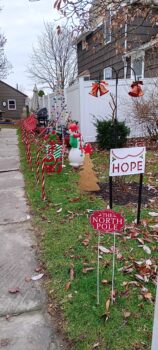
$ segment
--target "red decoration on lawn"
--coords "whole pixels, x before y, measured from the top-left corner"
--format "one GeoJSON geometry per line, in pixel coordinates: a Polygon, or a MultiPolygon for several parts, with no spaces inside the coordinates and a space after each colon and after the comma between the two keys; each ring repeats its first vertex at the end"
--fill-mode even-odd
{"type": "Polygon", "coordinates": [[[87,154],[92,154],[93,153],[93,149],[90,143],[88,144],[86,144],[84,148],[83,146],[83,149],[86,155],[87,154]]]}
{"type": "Polygon", "coordinates": [[[92,215],[90,217],[90,223],[96,231],[97,230],[106,233],[112,233],[121,231],[124,225],[124,219],[121,215],[120,213],[115,212],[112,210],[96,210],[98,211],[94,211],[92,215]]]}
{"type": "Polygon", "coordinates": [[[105,94],[109,92],[109,90],[107,90],[106,86],[109,84],[103,80],[102,80],[94,83],[92,83],[92,88],[90,93],[89,94],[95,97],[103,96],[105,94]]]}
{"type": "Polygon", "coordinates": [[[46,200],[45,185],[45,156],[42,160],[42,200],[45,201],[46,200]]]}
{"type": "Polygon", "coordinates": [[[141,88],[141,85],[143,85],[143,82],[141,81],[136,81],[131,84],[131,89],[129,93],[128,94],[132,97],[140,97],[144,96],[144,93],[141,88]]]}
{"type": "Polygon", "coordinates": [[[36,130],[37,124],[37,120],[35,115],[33,114],[30,115],[30,116],[25,119],[23,123],[25,130],[29,132],[34,131],[36,130]]]}

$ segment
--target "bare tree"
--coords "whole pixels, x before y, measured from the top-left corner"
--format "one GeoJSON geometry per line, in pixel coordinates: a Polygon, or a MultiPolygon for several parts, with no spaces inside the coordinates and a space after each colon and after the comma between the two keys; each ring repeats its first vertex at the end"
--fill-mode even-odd
{"type": "Polygon", "coordinates": [[[28,70],[30,77],[34,79],[38,83],[42,84],[43,86],[51,88],[53,90],[57,87],[62,90],[66,86],[73,81],[77,73],[77,67],[76,50],[73,44],[73,40],[72,35],[67,28],[61,28],[58,33],[55,27],[51,24],[47,23],[45,26],[45,30],[43,34],[38,38],[37,46],[33,48],[33,52],[30,60],[30,64],[28,70]]]}
{"type": "MultiPolygon", "coordinates": [[[[56,0],[54,6],[58,10],[60,14],[64,16],[66,20],[70,22],[72,27],[73,31],[79,33],[96,28],[101,21],[103,22],[108,20],[109,16],[109,12],[111,12],[112,10],[113,16],[112,20],[109,24],[112,34],[116,42],[120,37],[121,33],[119,33],[121,27],[123,23],[133,23],[139,16],[139,21],[138,26],[142,26],[145,21],[148,20],[153,24],[158,21],[158,15],[157,11],[153,10],[157,6],[158,8],[158,0],[72,0],[56,0]]],[[[130,29],[132,32],[137,30],[137,25],[130,29]]]]}
{"type": "Polygon", "coordinates": [[[147,92],[146,90],[146,93],[144,97],[143,97],[139,100],[133,98],[132,109],[132,115],[135,119],[136,123],[140,124],[144,131],[145,135],[155,139],[157,140],[158,138],[158,80],[154,83],[155,85],[152,89],[151,86],[147,92]]]}
{"type": "Polygon", "coordinates": [[[8,74],[10,69],[11,69],[11,65],[8,61],[4,51],[4,47],[6,43],[6,39],[4,35],[1,32],[0,35],[0,79],[4,79],[6,78],[8,74]]]}

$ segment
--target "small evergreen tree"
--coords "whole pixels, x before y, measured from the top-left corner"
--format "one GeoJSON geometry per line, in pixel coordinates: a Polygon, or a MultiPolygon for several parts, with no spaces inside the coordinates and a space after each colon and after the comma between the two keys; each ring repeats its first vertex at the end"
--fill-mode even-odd
{"type": "Polygon", "coordinates": [[[118,148],[123,147],[126,142],[128,136],[130,132],[130,130],[125,124],[125,122],[120,122],[113,120],[101,120],[97,119],[95,124],[97,131],[97,140],[99,147],[103,149],[118,148]]]}

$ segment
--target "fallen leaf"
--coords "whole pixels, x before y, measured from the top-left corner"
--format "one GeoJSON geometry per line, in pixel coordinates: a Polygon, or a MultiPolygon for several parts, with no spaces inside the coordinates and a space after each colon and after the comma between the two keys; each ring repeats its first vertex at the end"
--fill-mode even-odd
{"type": "Polygon", "coordinates": [[[71,285],[71,282],[70,281],[65,284],[65,288],[64,288],[66,291],[70,289],[71,285]]]}
{"type": "Polygon", "coordinates": [[[144,245],[144,240],[140,238],[137,238],[138,242],[143,245],[144,245]]]}
{"type": "Polygon", "coordinates": [[[158,215],[158,213],[156,212],[149,212],[148,214],[153,217],[157,217],[158,215]]]}
{"type": "Polygon", "coordinates": [[[106,248],[103,246],[99,246],[99,250],[104,253],[111,253],[111,250],[106,248]]]}
{"type": "Polygon", "coordinates": [[[74,278],[75,273],[74,268],[74,264],[70,264],[70,272],[69,270],[70,276],[70,277],[71,282],[74,278]]]}
{"type": "Polygon", "coordinates": [[[79,197],[76,197],[72,198],[68,201],[70,202],[74,203],[72,202],[77,202],[81,200],[81,198],[79,197]]]}
{"type": "Polygon", "coordinates": [[[40,279],[44,276],[44,273],[42,273],[31,277],[31,280],[36,281],[40,279]]]}
{"type": "Polygon", "coordinates": [[[12,288],[7,291],[10,292],[8,293],[15,294],[20,292],[19,288],[12,288]]]}
{"type": "Polygon", "coordinates": [[[144,281],[144,279],[141,275],[137,274],[135,274],[136,279],[141,280],[139,281],[144,281]]]}
{"type": "Polygon", "coordinates": [[[147,254],[151,254],[151,250],[147,245],[143,245],[143,249],[147,254]]]}
{"type": "Polygon", "coordinates": [[[131,312],[127,311],[124,311],[123,314],[124,318],[126,319],[130,317],[131,316],[131,312]]]}
{"type": "Polygon", "coordinates": [[[108,299],[105,304],[106,313],[107,312],[109,312],[110,304],[110,299],[108,299]]]}
{"type": "Polygon", "coordinates": [[[98,342],[94,344],[92,348],[93,349],[97,349],[95,348],[99,347],[100,343],[98,342]]]}
{"type": "Polygon", "coordinates": [[[150,292],[145,292],[147,293],[143,293],[143,297],[147,300],[148,300],[152,301],[153,297],[152,298],[152,293],[150,292]]]}
{"type": "Polygon", "coordinates": [[[62,212],[62,208],[60,208],[55,212],[57,213],[61,213],[62,212]]]}
{"type": "Polygon", "coordinates": [[[91,238],[91,235],[88,233],[87,232],[86,237],[82,242],[82,243],[84,246],[88,246],[91,238]]]}
{"type": "Polygon", "coordinates": [[[92,271],[96,268],[92,267],[86,267],[88,268],[83,268],[82,272],[85,273],[90,272],[88,271],[92,271]]]}
{"type": "Polygon", "coordinates": [[[100,282],[104,285],[106,285],[110,282],[109,281],[105,279],[100,282]]]}

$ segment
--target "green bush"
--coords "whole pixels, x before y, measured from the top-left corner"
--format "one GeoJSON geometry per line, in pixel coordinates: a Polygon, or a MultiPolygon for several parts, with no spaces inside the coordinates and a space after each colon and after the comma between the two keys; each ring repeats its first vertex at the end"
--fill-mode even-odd
{"type": "Polygon", "coordinates": [[[97,131],[97,140],[99,147],[103,149],[118,148],[123,147],[125,143],[130,132],[130,130],[125,124],[125,122],[115,122],[111,120],[101,120],[97,119],[95,124],[97,131]]]}

